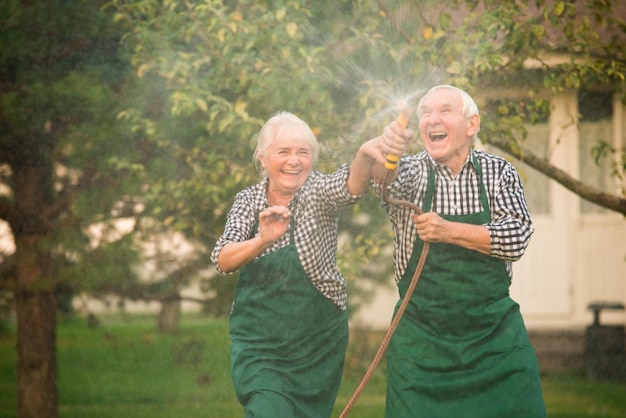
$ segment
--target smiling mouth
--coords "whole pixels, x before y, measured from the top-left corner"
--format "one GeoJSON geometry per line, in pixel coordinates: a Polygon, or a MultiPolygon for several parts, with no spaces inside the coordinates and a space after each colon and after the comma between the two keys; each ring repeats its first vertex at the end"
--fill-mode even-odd
{"type": "Polygon", "coordinates": [[[431,133],[430,132],[429,137],[431,141],[436,141],[445,139],[447,137],[447,133],[441,133],[435,132],[437,133],[431,133]]]}

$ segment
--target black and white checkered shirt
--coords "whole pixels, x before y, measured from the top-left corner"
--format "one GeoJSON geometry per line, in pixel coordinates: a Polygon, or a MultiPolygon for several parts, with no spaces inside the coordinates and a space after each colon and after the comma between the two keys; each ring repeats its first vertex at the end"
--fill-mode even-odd
{"type": "MultiPolygon", "coordinates": [[[[338,210],[342,207],[355,203],[362,196],[354,196],[349,193],[346,185],[350,167],[345,163],[334,173],[326,175],[313,170],[304,184],[289,204],[292,217],[290,228],[296,223],[294,239],[299,258],[305,272],[320,292],[330,299],[342,310],[346,309],[347,299],[346,282],[336,265],[337,238],[338,232],[338,210]]],[[[225,245],[231,242],[239,242],[247,240],[258,234],[258,229],[253,231],[259,213],[270,206],[266,197],[267,177],[260,183],[249,187],[238,193],[228,215],[224,233],[218,240],[211,256],[212,261],[217,265],[218,254],[225,245]]],[[[262,253],[259,257],[289,245],[289,231],[262,253]]]]}
{"type": "MultiPolygon", "coordinates": [[[[492,221],[486,225],[491,237],[491,256],[505,260],[508,273],[512,277],[511,262],[519,259],[525,251],[534,229],[528,210],[521,181],[514,166],[502,158],[474,149],[473,153],[482,168],[483,183],[488,197],[492,221]]],[[[390,197],[413,202],[420,208],[424,206],[423,201],[427,186],[429,164],[434,168],[436,176],[435,190],[431,210],[441,215],[463,215],[481,212],[480,197],[480,185],[477,172],[469,156],[461,170],[454,178],[447,167],[436,162],[423,150],[419,154],[403,156],[399,162],[397,178],[389,185],[388,193],[390,197]]],[[[394,231],[394,248],[395,280],[399,281],[407,267],[413,248],[417,232],[409,214],[413,212],[408,208],[396,206],[386,206],[394,231]]],[[[379,192],[381,187],[375,183],[375,189],[379,192]]]]}

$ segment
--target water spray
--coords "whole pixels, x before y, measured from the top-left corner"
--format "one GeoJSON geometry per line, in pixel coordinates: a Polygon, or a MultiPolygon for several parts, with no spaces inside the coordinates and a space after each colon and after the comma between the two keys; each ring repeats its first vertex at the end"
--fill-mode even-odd
{"type": "MultiPolygon", "coordinates": [[[[425,263],[429,248],[429,242],[424,242],[419,260],[417,266],[410,283],[399,307],[381,343],[375,356],[357,388],[349,400],[339,418],[346,418],[370,379],[383,356],[387,348],[391,338],[410,300],[418,281],[425,263]]],[[[387,193],[387,175],[395,170],[400,157],[389,153],[386,157],[384,178],[381,188],[381,199],[388,204],[407,207],[419,214],[423,213],[419,207],[411,202],[390,198],[387,193]]],[[[400,101],[400,113],[396,121],[406,130],[410,117],[410,108],[400,101]]]]}

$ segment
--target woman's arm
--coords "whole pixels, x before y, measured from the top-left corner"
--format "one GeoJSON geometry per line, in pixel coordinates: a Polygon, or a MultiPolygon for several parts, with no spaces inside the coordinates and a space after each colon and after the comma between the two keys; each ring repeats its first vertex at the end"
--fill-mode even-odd
{"type": "Polygon", "coordinates": [[[217,256],[217,263],[218,269],[224,273],[231,273],[238,270],[253,260],[285,233],[289,230],[289,226],[290,212],[285,206],[273,206],[259,213],[259,234],[252,238],[244,241],[232,242],[224,245],[217,256]]]}
{"type": "Polygon", "coordinates": [[[350,166],[350,174],[347,181],[347,185],[349,192],[353,195],[361,195],[365,193],[369,187],[373,175],[377,181],[382,180],[377,178],[384,172],[384,164],[386,160],[386,155],[391,154],[401,156],[405,151],[414,134],[410,129],[406,130],[402,128],[398,122],[394,121],[384,129],[383,134],[364,143],[359,149],[350,166]]]}

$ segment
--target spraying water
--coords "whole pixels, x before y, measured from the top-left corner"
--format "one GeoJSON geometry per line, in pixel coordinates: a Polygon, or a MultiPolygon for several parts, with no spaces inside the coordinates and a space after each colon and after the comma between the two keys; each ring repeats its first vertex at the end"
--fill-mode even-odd
{"type": "MultiPolygon", "coordinates": [[[[325,148],[323,154],[334,156],[331,166],[350,160],[355,150],[364,142],[380,133],[382,129],[404,112],[414,116],[418,101],[431,87],[442,82],[445,74],[435,71],[428,71],[421,63],[418,56],[406,55],[402,57],[394,57],[371,50],[364,54],[355,53],[338,41],[330,39],[326,48],[332,52],[331,68],[326,74],[325,82],[334,86],[335,95],[341,117],[345,123],[350,123],[348,129],[343,129],[339,136],[331,139],[339,141],[331,149],[325,148]]],[[[415,117],[408,124],[414,123],[415,117]]]]}

